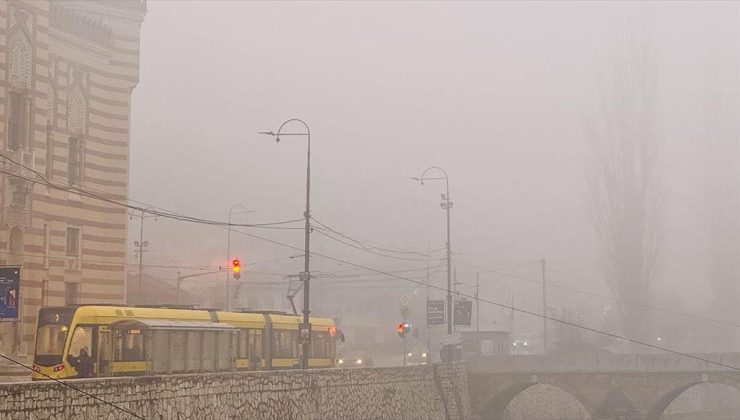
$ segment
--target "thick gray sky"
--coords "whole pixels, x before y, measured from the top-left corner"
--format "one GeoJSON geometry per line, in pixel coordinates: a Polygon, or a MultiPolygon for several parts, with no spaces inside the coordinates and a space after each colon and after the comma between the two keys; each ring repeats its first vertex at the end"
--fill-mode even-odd
{"type": "MultiPolygon", "coordinates": [[[[256,222],[301,218],[304,197],[305,145],[298,137],[277,144],[256,132],[275,129],[289,117],[307,120],[313,135],[313,216],[338,230],[367,239],[412,249],[444,246],[444,212],[438,207],[443,185],[430,182],[423,187],[407,179],[436,164],[449,172],[453,202],[453,246],[458,260],[536,278],[538,266],[526,263],[545,257],[562,273],[555,282],[605,294],[586,181],[586,162],[591,159],[583,121],[600,99],[598,77],[608,65],[620,28],[638,8],[633,4],[597,2],[536,3],[478,2],[199,2],[151,1],[141,36],[141,81],[134,92],[132,125],[131,198],[190,215],[225,220],[230,206],[238,202],[258,212],[234,220],[256,222]]],[[[650,24],[658,78],[658,125],[662,143],[662,171],[666,190],[664,242],[656,289],[695,298],[696,306],[709,297],[701,241],[705,137],[719,134],[739,142],[736,117],[740,112],[738,73],[740,5],[731,3],[659,2],[644,8],[650,24]],[[707,103],[714,103],[723,113],[707,112],[707,103]]],[[[150,263],[220,265],[225,261],[225,231],[162,220],[146,220],[150,263]]],[[[423,262],[390,260],[351,250],[314,234],[315,249],[384,270],[423,267],[423,262]]],[[[537,285],[482,273],[482,295],[501,300],[506,284],[534,309],[538,303],[537,285]]],[[[289,256],[295,252],[237,236],[234,244],[245,263],[289,256]]],[[[302,231],[258,231],[254,232],[302,246],[302,231]]],[[[258,267],[271,272],[299,272],[299,258],[258,267]]],[[[458,275],[470,293],[472,269],[459,267],[458,275]]],[[[319,270],[348,269],[316,260],[319,270]]],[[[557,293],[554,299],[566,303],[575,296],[557,293]]],[[[138,222],[131,222],[131,239],[138,235],[138,222]]]]}

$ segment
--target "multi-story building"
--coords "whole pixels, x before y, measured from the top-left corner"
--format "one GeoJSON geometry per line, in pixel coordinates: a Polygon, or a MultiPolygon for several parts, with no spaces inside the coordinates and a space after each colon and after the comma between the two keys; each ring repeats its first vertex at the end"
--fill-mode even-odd
{"type": "Polygon", "coordinates": [[[128,195],[131,94],[139,78],[139,35],[146,8],[146,1],[70,0],[0,0],[0,177],[0,265],[21,265],[19,316],[13,320],[0,317],[0,351],[10,354],[32,353],[38,310],[40,306],[100,302],[125,303],[127,209],[110,201],[125,201],[128,195]]]}

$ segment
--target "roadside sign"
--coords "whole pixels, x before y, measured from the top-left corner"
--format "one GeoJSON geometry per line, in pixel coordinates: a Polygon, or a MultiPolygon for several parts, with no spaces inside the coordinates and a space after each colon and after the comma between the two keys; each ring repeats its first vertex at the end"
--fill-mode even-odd
{"type": "Polygon", "coordinates": [[[300,324],[299,325],[299,344],[307,344],[311,342],[311,325],[302,323],[300,324]]]}
{"type": "Polygon", "coordinates": [[[427,303],[427,326],[440,325],[445,325],[445,300],[428,300],[427,303]]]}
{"type": "Polygon", "coordinates": [[[471,326],[472,310],[472,300],[456,300],[454,308],[454,325],[461,326],[471,326]]]}
{"type": "Polygon", "coordinates": [[[0,320],[14,320],[18,319],[19,306],[20,298],[19,293],[20,267],[0,267],[0,320]]]}

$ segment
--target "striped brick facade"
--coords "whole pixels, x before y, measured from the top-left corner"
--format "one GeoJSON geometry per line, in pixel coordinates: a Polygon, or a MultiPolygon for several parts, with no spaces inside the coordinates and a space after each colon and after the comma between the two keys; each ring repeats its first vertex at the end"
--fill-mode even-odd
{"type": "Polygon", "coordinates": [[[106,201],[31,181],[43,176],[56,185],[84,190],[108,199],[122,201],[128,197],[129,162],[130,98],[139,76],[139,33],[146,7],[145,1],[0,0],[0,153],[29,168],[6,162],[0,163],[0,258],[0,265],[21,265],[20,322],[0,321],[0,351],[7,353],[32,353],[38,307],[74,303],[125,303],[126,232],[128,216],[124,208],[106,201]]]}

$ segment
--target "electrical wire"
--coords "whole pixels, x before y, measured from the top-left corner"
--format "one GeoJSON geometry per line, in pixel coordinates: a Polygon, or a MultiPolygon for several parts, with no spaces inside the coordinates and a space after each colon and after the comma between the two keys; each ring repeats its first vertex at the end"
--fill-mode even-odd
{"type": "MultiPolygon", "coordinates": [[[[381,253],[374,251],[368,249],[337,238],[329,234],[322,228],[314,227],[314,231],[321,235],[355,249],[366,252],[383,257],[395,259],[399,260],[412,261],[429,261],[430,259],[420,258],[403,257],[394,255],[390,255],[381,253]]],[[[436,261],[441,260],[441,258],[435,258],[430,261],[436,261]]]]}
{"type": "MultiPolygon", "coordinates": [[[[740,371],[740,367],[737,367],[719,362],[714,361],[691,354],[678,351],[622,335],[601,330],[565,320],[523,309],[515,306],[494,301],[459,292],[457,295],[513,311],[544,319],[571,327],[576,328],[647,347],[656,350],[700,361],[706,363],[726,368],[735,371],[740,371]]],[[[420,285],[427,286],[431,288],[446,292],[446,288],[428,284],[420,280],[416,280],[341,259],[318,253],[311,251],[310,255],[343,264],[349,265],[420,285]]],[[[285,247],[300,251],[300,248],[278,241],[250,233],[238,230],[234,230],[234,232],[244,235],[276,245],[285,247]]]]}
{"type": "MultiPolygon", "coordinates": [[[[264,227],[277,224],[285,224],[305,220],[301,219],[262,224],[233,224],[171,213],[156,211],[150,208],[146,209],[98,196],[87,191],[56,185],[49,181],[41,174],[31,168],[17,162],[6,156],[0,154],[5,159],[34,173],[41,178],[44,182],[14,174],[10,172],[0,170],[0,172],[35,183],[42,183],[54,188],[66,191],[75,191],[79,194],[145,213],[152,214],[171,219],[223,227],[264,227]]],[[[476,298],[480,301],[503,308],[556,322],[561,324],[615,338],[654,349],[738,371],[740,368],[659,346],[632,338],[616,334],[541,314],[491,300],[476,298]]],[[[417,284],[444,291],[444,288],[395,274],[375,269],[359,264],[314,252],[308,254],[342,264],[345,264],[417,284]]],[[[299,251],[303,249],[285,243],[238,230],[232,230],[237,233],[280,246],[287,247],[299,251]]],[[[458,296],[477,299],[473,296],[458,292],[458,296]]],[[[317,231],[337,241],[343,242],[318,229],[317,231]]],[[[283,228],[287,229],[303,229],[301,228],[283,228]]],[[[527,278],[516,276],[523,279],[527,278]]],[[[494,272],[494,270],[485,270],[494,272]]]]}
{"type": "MultiPolygon", "coordinates": [[[[740,328],[740,324],[687,313],[680,311],[652,306],[647,304],[628,300],[612,296],[597,293],[563,285],[548,281],[546,284],[548,288],[555,288],[594,297],[602,298],[604,299],[650,310],[684,317],[710,323],[736,328],[740,328]]],[[[479,270],[534,283],[542,285],[542,280],[540,280],[492,269],[487,268],[465,263],[456,262],[456,264],[479,270]]]]}
{"type": "Polygon", "coordinates": [[[153,208],[145,208],[110,199],[75,186],[65,186],[54,183],[48,180],[45,176],[34,169],[20,163],[7,156],[0,154],[0,157],[11,163],[34,173],[39,179],[32,178],[4,170],[0,170],[1,173],[34,183],[44,185],[56,189],[103,201],[112,204],[160,217],[182,221],[188,221],[202,224],[229,227],[239,227],[262,228],[296,230],[301,230],[304,228],[296,227],[289,227],[275,226],[305,221],[302,219],[296,219],[266,223],[252,224],[232,223],[200,218],[174,213],[160,211],[153,208]]]}
{"type": "Polygon", "coordinates": [[[428,257],[429,253],[441,250],[446,248],[442,248],[431,250],[427,253],[417,251],[413,251],[398,247],[392,246],[391,247],[396,249],[384,248],[375,246],[369,247],[362,242],[375,242],[368,240],[362,240],[362,238],[352,237],[337,230],[323,223],[311,215],[311,220],[315,221],[319,225],[325,229],[330,231],[339,236],[353,242],[369,251],[377,251],[394,253],[405,254],[411,254],[428,257]]]}
{"type": "MultiPolygon", "coordinates": [[[[83,390],[67,382],[61,381],[41,372],[35,372],[55,382],[71,389],[95,400],[110,406],[131,416],[138,419],[144,420],[146,418],[127,409],[117,405],[83,390]]],[[[35,371],[32,367],[25,364],[1,353],[0,352],[0,357],[33,372],[35,371]]]]}

